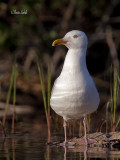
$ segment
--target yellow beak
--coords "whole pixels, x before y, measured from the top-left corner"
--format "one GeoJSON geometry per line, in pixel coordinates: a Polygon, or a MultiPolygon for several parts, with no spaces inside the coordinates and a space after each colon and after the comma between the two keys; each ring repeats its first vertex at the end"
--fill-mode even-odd
{"type": "Polygon", "coordinates": [[[55,40],[52,44],[52,46],[55,46],[63,44],[63,45],[67,43],[68,41],[62,39],[59,39],[55,40]]]}

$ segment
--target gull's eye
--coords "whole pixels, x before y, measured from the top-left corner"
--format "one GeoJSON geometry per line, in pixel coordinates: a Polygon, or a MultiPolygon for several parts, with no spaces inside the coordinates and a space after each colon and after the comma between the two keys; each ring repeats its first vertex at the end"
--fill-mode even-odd
{"type": "Polygon", "coordinates": [[[75,35],[74,34],[73,38],[77,38],[79,36],[75,35]]]}

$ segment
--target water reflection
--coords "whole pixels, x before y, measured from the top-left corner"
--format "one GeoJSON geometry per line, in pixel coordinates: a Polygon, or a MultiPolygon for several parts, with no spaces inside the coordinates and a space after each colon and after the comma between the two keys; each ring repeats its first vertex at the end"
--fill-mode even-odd
{"type": "MultiPolygon", "coordinates": [[[[81,149],[79,150],[80,154],[82,151],[83,155],[83,159],[86,160],[87,160],[87,151],[88,147],[86,146],[81,146],[81,149]]],[[[76,148],[74,147],[75,148],[72,147],[71,149],[66,147],[65,145],[64,150],[64,160],[67,160],[67,151],[70,152],[74,151],[73,152],[76,151],[74,149],[76,148]]],[[[82,158],[82,156],[81,154],[79,158],[82,158]]],[[[78,152],[76,152],[76,153],[77,153],[78,152]]],[[[73,156],[73,158],[74,158],[74,157],[73,156]]]]}
{"type": "MultiPolygon", "coordinates": [[[[2,133],[0,133],[0,160],[58,160],[63,160],[73,159],[71,160],[77,159],[81,160],[82,159],[86,160],[89,159],[105,159],[103,160],[111,159],[113,160],[117,158],[120,159],[120,151],[112,148],[98,148],[96,147],[92,148],[84,146],[79,146],[70,148],[66,147],[54,146],[56,145],[49,146],[46,144],[47,140],[47,127],[44,122],[38,119],[33,121],[32,122],[32,123],[28,121],[25,123],[17,123],[16,130],[16,134],[8,134],[11,132],[7,132],[7,136],[6,138],[2,138],[2,133]]],[[[64,134],[63,137],[59,134],[54,134],[51,138],[53,143],[54,142],[64,140],[64,134]]]]}
{"type": "Polygon", "coordinates": [[[66,160],[66,159],[67,147],[65,145],[64,150],[64,160],[66,160]]]}
{"type": "Polygon", "coordinates": [[[58,159],[62,160],[73,159],[84,159],[84,160],[96,158],[97,159],[112,159],[112,160],[117,158],[120,159],[120,151],[118,150],[113,150],[106,148],[91,148],[84,146],[80,146],[72,148],[56,146],[50,146],[46,145],[46,143],[47,139],[43,137],[41,139],[41,137],[37,135],[38,136],[10,136],[4,139],[2,138],[0,138],[0,160],[11,160],[9,159],[16,160],[47,160],[58,159]]]}
{"type": "Polygon", "coordinates": [[[50,160],[50,146],[47,146],[46,149],[46,158],[44,159],[49,160],[50,160]]]}

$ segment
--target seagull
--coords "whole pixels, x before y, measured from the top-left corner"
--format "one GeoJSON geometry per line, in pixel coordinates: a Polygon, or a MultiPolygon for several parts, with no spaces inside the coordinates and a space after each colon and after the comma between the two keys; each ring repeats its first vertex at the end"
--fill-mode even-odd
{"type": "Polygon", "coordinates": [[[73,30],[69,32],[63,37],[63,38],[55,40],[52,44],[52,46],[63,45],[64,45],[68,48],[68,52],[67,52],[62,70],[59,76],[55,81],[52,89],[50,101],[51,108],[59,115],[63,117],[63,123],[65,139],[64,144],[65,146],[68,145],[67,139],[66,124],[67,121],[75,119],[83,119],[84,131],[84,139],[87,146],[88,142],[86,134],[86,115],[91,113],[97,110],[100,100],[99,95],[94,82],[88,71],[86,64],[86,53],[88,42],[87,36],[84,32],[77,30],[73,30]]]}

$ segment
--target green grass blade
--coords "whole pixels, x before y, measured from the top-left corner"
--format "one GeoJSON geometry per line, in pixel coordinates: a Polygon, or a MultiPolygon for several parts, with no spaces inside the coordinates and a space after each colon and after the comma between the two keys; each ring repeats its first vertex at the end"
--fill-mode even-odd
{"type": "Polygon", "coordinates": [[[6,103],[5,112],[3,118],[3,127],[5,125],[7,113],[8,111],[9,103],[12,90],[13,83],[14,77],[14,67],[13,65],[12,72],[10,79],[10,84],[7,96],[6,103]]]}
{"type": "Polygon", "coordinates": [[[111,74],[110,79],[110,85],[111,83],[110,87],[111,101],[110,108],[111,106],[111,114],[113,114],[113,84],[112,86],[113,80],[113,75],[112,77],[113,73],[113,68],[111,64],[110,71],[110,76],[111,74]]]}
{"type": "Polygon", "coordinates": [[[15,63],[14,65],[14,76],[13,89],[13,105],[15,105],[16,101],[16,85],[17,73],[17,67],[15,63]]]}
{"type": "Polygon", "coordinates": [[[39,75],[40,81],[42,92],[43,99],[44,107],[46,115],[47,117],[47,106],[46,97],[45,86],[44,77],[42,69],[41,69],[39,64],[37,59],[37,64],[39,75]]]}
{"type": "Polygon", "coordinates": [[[13,110],[12,123],[12,133],[14,133],[15,123],[15,116],[16,118],[15,111],[16,97],[16,84],[17,74],[17,70],[16,61],[14,64],[14,69],[13,67],[14,72],[13,77],[13,110]]]}
{"type": "Polygon", "coordinates": [[[115,128],[117,128],[120,122],[120,116],[116,124],[115,128]]]}
{"type": "Polygon", "coordinates": [[[48,65],[48,85],[47,96],[48,108],[50,107],[50,99],[51,87],[51,73],[48,65]]]}
{"type": "Polygon", "coordinates": [[[116,68],[114,68],[114,122],[115,124],[116,114],[117,105],[118,95],[119,90],[118,79],[118,73],[116,68]]]}
{"type": "Polygon", "coordinates": [[[10,80],[10,84],[7,96],[6,104],[8,105],[10,100],[10,96],[12,91],[12,89],[14,78],[14,65],[12,71],[12,72],[10,80]]]}
{"type": "Polygon", "coordinates": [[[106,111],[106,134],[108,131],[108,111],[110,103],[111,102],[107,102],[106,111]]]}

